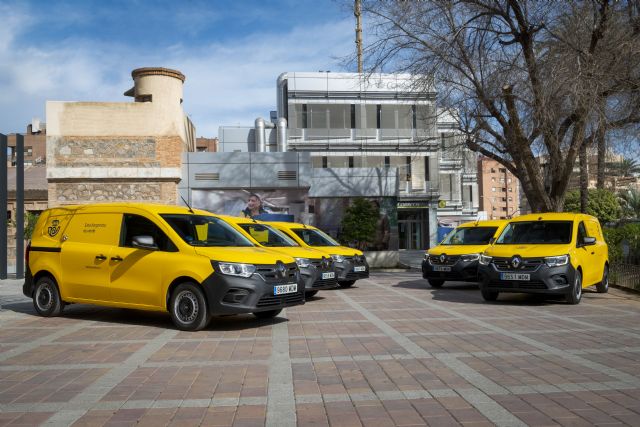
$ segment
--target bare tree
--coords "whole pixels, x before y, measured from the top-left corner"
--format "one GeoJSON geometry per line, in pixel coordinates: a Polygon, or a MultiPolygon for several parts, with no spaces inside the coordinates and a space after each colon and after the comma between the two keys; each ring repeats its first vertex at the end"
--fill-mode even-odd
{"type": "Polygon", "coordinates": [[[467,147],[498,161],[518,177],[533,211],[560,211],[577,157],[584,145],[600,139],[599,135],[640,123],[640,8],[638,0],[619,1],[599,0],[584,1],[494,0],[427,0],[423,1],[363,1],[362,10],[369,19],[368,44],[365,49],[367,69],[373,71],[400,71],[422,76],[421,86],[430,87],[435,82],[438,92],[438,103],[460,119],[460,131],[464,134],[467,147]]]}

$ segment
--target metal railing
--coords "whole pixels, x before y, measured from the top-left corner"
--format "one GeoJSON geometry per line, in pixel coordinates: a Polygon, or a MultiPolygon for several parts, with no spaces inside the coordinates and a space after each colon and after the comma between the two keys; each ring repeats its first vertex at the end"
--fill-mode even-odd
{"type": "Polygon", "coordinates": [[[610,284],[639,291],[640,291],[640,265],[617,263],[612,263],[610,270],[610,284]]]}

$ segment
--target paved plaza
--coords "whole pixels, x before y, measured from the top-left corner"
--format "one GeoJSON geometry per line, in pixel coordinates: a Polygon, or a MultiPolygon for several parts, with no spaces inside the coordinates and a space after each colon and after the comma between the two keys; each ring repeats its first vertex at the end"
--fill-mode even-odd
{"type": "Polygon", "coordinates": [[[375,273],[352,288],[321,292],[305,305],[287,309],[276,319],[264,321],[250,315],[215,318],[206,331],[191,333],[175,331],[168,315],[76,305],[66,307],[62,318],[41,318],[35,314],[31,301],[21,296],[21,280],[0,281],[0,425],[32,425],[123,426],[128,425],[299,426],[417,426],[421,425],[516,426],[640,425],[640,297],[614,289],[605,295],[587,291],[578,306],[522,295],[502,296],[497,303],[484,303],[476,286],[449,283],[439,290],[431,289],[417,272],[375,273]]]}

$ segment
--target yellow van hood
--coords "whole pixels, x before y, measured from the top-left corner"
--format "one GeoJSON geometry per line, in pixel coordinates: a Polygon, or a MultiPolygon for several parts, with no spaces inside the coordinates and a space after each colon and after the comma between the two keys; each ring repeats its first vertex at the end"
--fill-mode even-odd
{"type": "Polygon", "coordinates": [[[301,247],[270,247],[267,249],[276,253],[280,253],[296,258],[319,259],[323,257],[328,258],[328,254],[322,251],[318,251],[313,249],[301,247]]]}
{"type": "Polygon", "coordinates": [[[195,247],[196,253],[207,257],[216,261],[255,264],[274,264],[278,261],[286,263],[291,263],[296,262],[292,257],[280,252],[276,252],[268,249],[256,247],[195,247]]]}
{"type": "Polygon", "coordinates": [[[566,244],[494,244],[485,251],[485,255],[496,257],[511,257],[516,254],[526,258],[553,256],[558,256],[568,254],[570,249],[570,246],[566,244]]]}
{"type": "Polygon", "coordinates": [[[439,245],[430,249],[426,252],[430,255],[439,255],[443,253],[450,255],[458,255],[478,253],[483,253],[490,245],[439,245]]]}

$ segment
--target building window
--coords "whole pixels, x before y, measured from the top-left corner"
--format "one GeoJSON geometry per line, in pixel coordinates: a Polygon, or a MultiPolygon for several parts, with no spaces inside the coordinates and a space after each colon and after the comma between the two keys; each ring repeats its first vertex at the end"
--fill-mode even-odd
{"type": "Polygon", "coordinates": [[[495,192],[496,190],[496,188],[494,187],[492,187],[492,192],[495,192]]]}
{"type": "Polygon", "coordinates": [[[425,156],[424,159],[424,173],[425,181],[430,181],[430,167],[429,162],[430,158],[427,156],[425,156]]]}
{"type": "Polygon", "coordinates": [[[510,183],[512,182],[512,178],[508,178],[507,182],[510,183]]]}
{"type": "Polygon", "coordinates": [[[140,95],[135,97],[135,102],[152,102],[152,95],[150,94],[146,95],[140,95]]]}
{"type": "Polygon", "coordinates": [[[406,156],[406,181],[410,181],[411,179],[411,156],[406,156]]]}
{"type": "Polygon", "coordinates": [[[494,182],[495,182],[496,178],[495,180],[495,177],[491,177],[491,181],[494,182]]]}
{"type": "Polygon", "coordinates": [[[512,197],[508,197],[508,201],[512,201],[512,197]]]}
{"type": "Polygon", "coordinates": [[[506,173],[506,168],[500,168],[499,171],[500,169],[500,173],[506,173]]]}
{"type": "Polygon", "coordinates": [[[472,204],[473,202],[473,190],[472,186],[467,187],[469,188],[469,200],[472,204]]]}
{"type": "Polygon", "coordinates": [[[308,128],[308,108],[307,104],[303,104],[302,107],[302,128],[308,128]]]}
{"type": "Polygon", "coordinates": [[[328,160],[326,156],[323,156],[322,159],[322,168],[325,168],[325,170],[328,166],[328,160]]]}
{"type": "Polygon", "coordinates": [[[390,156],[385,156],[384,159],[384,166],[385,168],[389,168],[390,166],[390,156]]]}
{"type": "Polygon", "coordinates": [[[25,156],[32,156],[33,152],[33,150],[31,146],[25,146],[24,148],[24,152],[25,156]]]}
{"type": "Polygon", "coordinates": [[[377,129],[380,129],[381,127],[381,121],[382,109],[381,104],[377,104],[376,107],[376,118],[377,126],[376,124],[377,129]]]}
{"type": "Polygon", "coordinates": [[[351,121],[350,119],[351,129],[355,129],[356,127],[356,121],[355,104],[351,104],[350,107],[350,113],[351,121]]]}
{"type": "Polygon", "coordinates": [[[412,121],[412,127],[413,129],[417,129],[417,112],[416,105],[412,105],[411,107],[412,121]]]}
{"type": "Polygon", "coordinates": [[[348,167],[350,168],[354,168],[354,158],[353,156],[349,156],[348,159],[348,167]]]}
{"type": "Polygon", "coordinates": [[[446,148],[446,140],[445,133],[441,133],[441,149],[444,151],[446,148]]]}
{"type": "Polygon", "coordinates": [[[502,189],[502,192],[506,192],[507,190],[506,186],[505,188],[504,186],[502,189]]]}
{"type": "Polygon", "coordinates": [[[491,173],[496,173],[496,170],[493,168],[491,168],[491,173]]]}
{"type": "Polygon", "coordinates": [[[512,192],[513,190],[510,186],[509,188],[509,192],[512,192]]]}

